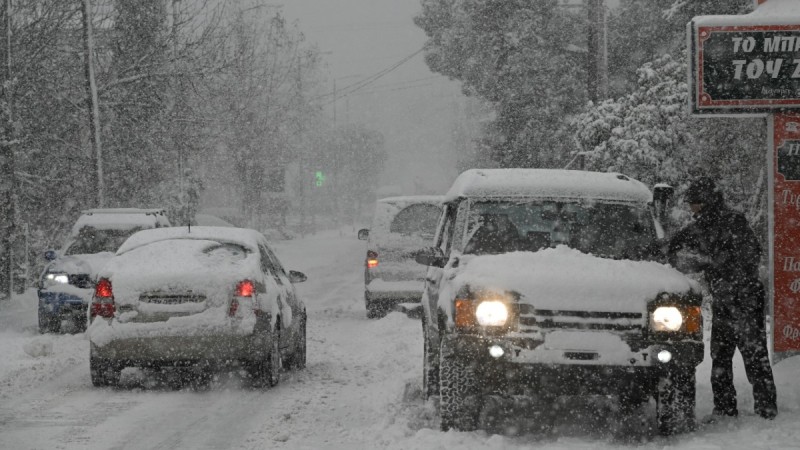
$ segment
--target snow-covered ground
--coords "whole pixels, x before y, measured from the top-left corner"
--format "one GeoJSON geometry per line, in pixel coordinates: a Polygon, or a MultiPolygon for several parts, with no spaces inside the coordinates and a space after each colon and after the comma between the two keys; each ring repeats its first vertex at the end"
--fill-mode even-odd
{"type": "MultiPolygon", "coordinates": [[[[738,353],[735,363],[741,418],[668,439],[637,429],[621,436],[611,402],[598,401],[576,405],[558,421],[555,430],[550,434],[496,435],[483,432],[439,432],[434,403],[421,401],[421,324],[395,312],[380,320],[366,320],[363,302],[363,270],[364,244],[349,230],[278,243],[275,249],[287,267],[305,272],[310,280],[296,286],[309,309],[308,336],[308,369],[284,375],[280,385],[273,389],[251,389],[237,373],[223,373],[209,385],[173,383],[178,377],[125,370],[121,389],[97,389],[90,384],[88,362],[88,341],[78,334],[39,335],[36,327],[36,300],[34,290],[0,306],[0,449],[264,449],[482,449],[487,448],[602,449],[634,447],[644,449],[800,449],[800,358],[788,359],[775,366],[780,412],[776,421],[766,422],[752,414],[752,395],[738,353]]],[[[709,356],[698,369],[698,417],[708,414],[712,406],[709,380],[709,356]]]]}

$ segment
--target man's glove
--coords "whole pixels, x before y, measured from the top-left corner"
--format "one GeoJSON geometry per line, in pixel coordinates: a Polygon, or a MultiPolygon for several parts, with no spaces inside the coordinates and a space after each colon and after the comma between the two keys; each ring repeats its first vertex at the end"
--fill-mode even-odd
{"type": "Polygon", "coordinates": [[[668,260],[671,265],[681,272],[686,273],[696,273],[703,272],[711,266],[711,260],[706,256],[686,249],[682,249],[670,254],[668,260]]]}

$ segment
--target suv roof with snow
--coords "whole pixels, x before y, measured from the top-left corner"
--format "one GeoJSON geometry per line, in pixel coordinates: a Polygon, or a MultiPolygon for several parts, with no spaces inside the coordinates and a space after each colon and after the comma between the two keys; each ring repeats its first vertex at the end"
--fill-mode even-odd
{"type": "Polygon", "coordinates": [[[444,197],[444,202],[450,202],[460,198],[477,197],[485,198],[512,197],[563,198],[589,198],[603,200],[646,203],[652,200],[652,193],[643,183],[619,173],[607,173],[565,170],[539,169],[472,169],[461,173],[444,197]]]}
{"type": "Polygon", "coordinates": [[[76,236],[83,227],[91,227],[101,229],[116,229],[123,230],[135,228],[157,228],[170,226],[165,209],[151,208],[153,209],[135,208],[97,208],[82,211],[81,215],[73,226],[71,233],[72,236],[76,236]]]}

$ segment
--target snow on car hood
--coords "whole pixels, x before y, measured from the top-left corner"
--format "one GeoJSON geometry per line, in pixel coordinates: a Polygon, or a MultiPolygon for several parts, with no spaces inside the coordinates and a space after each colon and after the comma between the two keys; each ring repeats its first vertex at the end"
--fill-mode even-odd
{"type": "Polygon", "coordinates": [[[99,276],[111,279],[116,304],[136,304],[140,293],[152,290],[204,293],[207,297],[210,306],[219,306],[226,304],[237,282],[246,279],[260,281],[258,272],[259,256],[254,252],[247,252],[243,255],[235,255],[227,251],[207,251],[213,248],[220,248],[220,242],[202,239],[176,239],[154,242],[118,255],[111,259],[99,276]]]}
{"type": "MultiPolygon", "coordinates": [[[[520,301],[541,309],[584,311],[623,312],[643,312],[647,302],[656,298],[659,293],[666,292],[681,294],[699,290],[699,285],[673,268],[656,262],[604,259],[562,246],[537,252],[516,252],[499,255],[461,256],[459,267],[454,270],[451,286],[452,292],[442,294],[440,300],[450,303],[455,294],[462,288],[514,291],[520,294],[520,301]]],[[[445,310],[451,310],[451,305],[442,305],[445,310]]]]}
{"type": "Polygon", "coordinates": [[[61,256],[48,265],[47,272],[63,272],[69,274],[89,274],[93,280],[97,274],[110,259],[114,256],[114,252],[103,252],[94,254],[79,254],[75,255],[61,256]]]}

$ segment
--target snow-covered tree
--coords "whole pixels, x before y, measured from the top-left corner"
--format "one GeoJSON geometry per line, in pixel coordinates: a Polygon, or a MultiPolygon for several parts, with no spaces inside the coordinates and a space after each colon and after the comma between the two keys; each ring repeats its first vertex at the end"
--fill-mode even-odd
{"type": "Polygon", "coordinates": [[[532,2],[525,0],[423,0],[421,12],[414,21],[429,37],[426,47],[426,62],[432,70],[462,82],[464,92],[468,95],[478,97],[494,107],[495,117],[487,127],[483,144],[491,153],[491,157],[498,165],[510,167],[544,167],[561,165],[565,147],[571,145],[562,133],[565,116],[578,112],[586,100],[585,65],[585,30],[583,20],[554,0],[532,2]]]}
{"type": "Polygon", "coordinates": [[[627,95],[590,106],[586,112],[577,116],[572,123],[577,141],[585,159],[585,169],[602,171],[619,171],[639,179],[650,185],[661,181],[677,187],[679,193],[694,176],[707,175],[716,179],[733,206],[747,212],[753,223],[763,223],[764,198],[765,124],[763,120],[749,118],[745,119],[697,118],[690,116],[687,105],[688,90],[685,61],[666,55],[644,65],[637,71],[638,81],[636,89],[627,95]]]}

